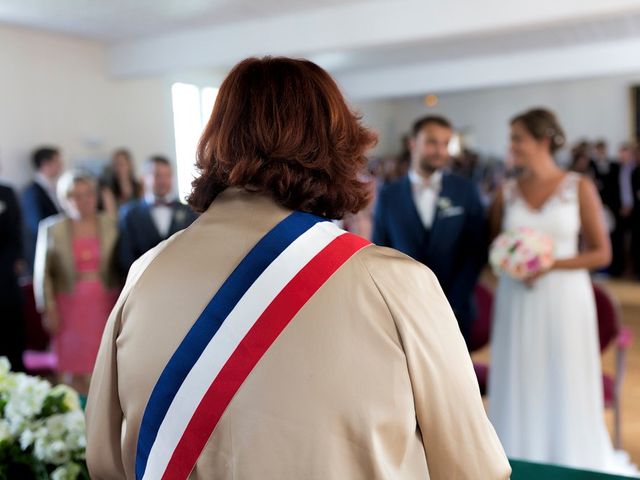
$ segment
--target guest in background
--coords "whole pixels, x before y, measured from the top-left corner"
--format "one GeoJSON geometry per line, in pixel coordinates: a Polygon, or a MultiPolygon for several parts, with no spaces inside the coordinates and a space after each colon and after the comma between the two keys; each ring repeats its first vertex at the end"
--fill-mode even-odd
{"type": "Polygon", "coordinates": [[[26,259],[32,273],[39,225],[41,220],[61,212],[56,193],[56,182],[63,169],[63,163],[58,149],[51,147],[44,147],[35,151],[32,158],[34,167],[36,171],[33,182],[23,191],[23,213],[26,230],[25,251],[26,259]]]}
{"type": "Polygon", "coordinates": [[[611,170],[611,202],[615,223],[615,227],[611,235],[613,257],[610,269],[610,274],[616,277],[623,276],[628,265],[628,239],[631,229],[631,219],[634,203],[632,185],[632,173],[636,166],[634,150],[629,144],[623,144],[619,150],[617,168],[611,170]]]}
{"type": "MultiPolygon", "coordinates": [[[[591,168],[597,178],[605,177],[610,173],[612,161],[609,157],[608,152],[608,147],[606,141],[601,139],[596,142],[593,149],[591,164],[591,168]]],[[[583,152],[588,155],[590,153],[586,150],[583,152]]]]}
{"type": "Polygon", "coordinates": [[[136,178],[134,165],[130,152],[125,149],[118,149],[113,153],[111,164],[106,168],[100,181],[101,191],[101,201],[105,211],[115,216],[121,206],[129,202],[140,198],[143,194],[143,188],[141,182],[136,178]]]}
{"type": "Polygon", "coordinates": [[[120,235],[118,246],[119,261],[122,272],[126,274],[134,261],[155,246],[175,233],[189,226],[196,219],[196,214],[187,206],[180,203],[173,194],[173,179],[172,170],[169,160],[161,156],[154,156],[145,164],[144,180],[146,193],[144,198],[125,205],[121,208],[119,225],[120,235]]]}
{"type": "MultiPolygon", "coordinates": [[[[634,203],[632,215],[632,232],[631,255],[633,261],[634,273],[637,279],[640,280],[640,164],[636,164],[636,167],[633,172],[632,177],[632,188],[634,203]]],[[[636,150],[640,155],[640,150],[636,150]]]]}
{"type": "Polygon", "coordinates": [[[478,178],[479,162],[480,158],[478,153],[470,149],[464,148],[457,157],[452,160],[451,168],[451,172],[468,179],[474,181],[478,178]]]}
{"type": "MultiPolygon", "coordinates": [[[[615,231],[618,220],[620,207],[620,198],[618,184],[619,165],[609,157],[607,143],[603,140],[599,140],[594,146],[588,172],[586,172],[593,180],[603,203],[604,213],[607,229],[610,235],[612,243],[615,243],[613,232],[615,231]]],[[[588,155],[589,151],[585,148],[581,148],[583,154],[588,155]]]]}
{"type": "Polygon", "coordinates": [[[475,284],[486,259],[487,238],[484,211],[478,190],[472,182],[462,177],[448,173],[445,169],[449,162],[448,145],[454,131],[448,120],[438,116],[428,116],[418,120],[414,125],[411,143],[412,166],[408,175],[380,190],[374,217],[373,240],[378,245],[391,247],[399,250],[431,268],[439,280],[456,315],[463,335],[468,342],[475,311],[472,299],[475,284]]]}
{"type": "Polygon", "coordinates": [[[588,151],[582,148],[577,148],[572,151],[571,162],[569,170],[584,175],[593,176],[592,161],[589,155],[588,151]]]}
{"type": "Polygon", "coordinates": [[[9,186],[0,184],[0,356],[6,356],[11,363],[13,370],[18,371],[24,370],[22,356],[25,345],[25,330],[22,309],[21,293],[18,282],[18,277],[23,264],[22,231],[22,220],[18,201],[14,190],[9,186]]]}
{"type": "Polygon", "coordinates": [[[45,326],[52,335],[58,360],[58,370],[64,382],[73,386],[82,394],[87,394],[90,375],[93,369],[103,329],[109,314],[115,303],[119,290],[113,259],[117,237],[117,223],[114,217],[97,211],[97,184],[89,174],[74,170],[63,174],[58,187],[59,197],[66,213],[42,221],[38,237],[34,281],[34,288],[38,309],[45,314],[45,326]]]}

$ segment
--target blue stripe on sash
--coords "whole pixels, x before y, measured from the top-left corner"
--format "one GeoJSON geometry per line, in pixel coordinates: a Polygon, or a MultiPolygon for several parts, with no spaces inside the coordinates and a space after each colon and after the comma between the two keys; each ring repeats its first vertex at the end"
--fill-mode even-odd
{"type": "Polygon", "coordinates": [[[170,359],[159,378],[153,390],[146,407],[139,432],[136,456],[136,478],[140,479],[144,476],[147,460],[159,429],[173,400],[184,380],[204,350],[232,310],[250,287],[270,264],[291,244],[300,236],[316,224],[326,220],[310,214],[299,212],[294,212],[278,224],[257,243],[231,274],[205,308],[170,359]]]}

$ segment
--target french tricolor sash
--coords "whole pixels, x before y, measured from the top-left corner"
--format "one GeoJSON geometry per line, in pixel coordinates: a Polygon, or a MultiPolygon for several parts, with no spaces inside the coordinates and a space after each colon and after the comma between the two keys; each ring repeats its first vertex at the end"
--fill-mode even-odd
{"type": "Polygon", "coordinates": [[[262,357],[297,313],[325,282],[355,253],[370,243],[366,240],[346,232],[322,218],[300,212],[294,212],[277,225],[258,242],[230,275],[210,301],[171,357],[153,389],[144,413],[139,433],[136,456],[136,479],[184,479],[188,477],[219,420],[240,387],[262,357]]]}

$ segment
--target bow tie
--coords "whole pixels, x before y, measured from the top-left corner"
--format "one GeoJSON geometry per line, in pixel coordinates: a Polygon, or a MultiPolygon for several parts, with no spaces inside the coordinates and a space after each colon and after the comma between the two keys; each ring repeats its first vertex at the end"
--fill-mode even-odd
{"type": "Polygon", "coordinates": [[[162,206],[171,207],[173,204],[173,202],[165,200],[160,198],[156,198],[153,204],[154,207],[162,206]]]}
{"type": "Polygon", "coordinates": [[[419,187],[421,190],[424,189],[428,189],[437,190],[440,186],[440,182],[433,180],[435,179],[429,178],[431,179],[421,179],[421,182],[419,183],[419,187]]]}

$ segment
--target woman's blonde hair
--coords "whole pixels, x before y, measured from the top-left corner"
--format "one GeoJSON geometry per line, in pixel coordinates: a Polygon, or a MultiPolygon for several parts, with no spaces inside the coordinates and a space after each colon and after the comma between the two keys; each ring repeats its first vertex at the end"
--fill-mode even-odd
{"type": "Polygon", "coordinates": [[[60,204],[67,213],[69,209],[69,202],[68,200],[71,193],[76,185],[83,182],[88,183],[97,194],[97,183],[95,177],[88,171],[80,169],[71,169],[62,174],[57,183],[57,194],[60,204]]]}

